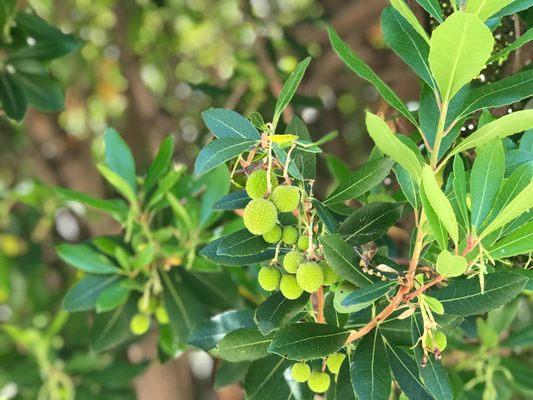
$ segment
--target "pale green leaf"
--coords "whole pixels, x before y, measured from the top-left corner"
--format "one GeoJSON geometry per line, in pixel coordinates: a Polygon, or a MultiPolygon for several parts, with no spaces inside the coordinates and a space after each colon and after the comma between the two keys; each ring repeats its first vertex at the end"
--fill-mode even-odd
{"type": "Polygon", "coordinates": [[[410,23],[410,24],[426,42],[429,42],[429,37],[427,33],[422,26],[412,11],[406,3],[402,0],[390,0],[391,5],[400,13],[402,17],[410,23]]]}
{"type": "Polygon", "coordinates": [[[468,0],[466,4],[465,12],[477,16],[480,20],[484,21],[488,19],[502,9],[514,1],[512,0],[468,0]]]}
{"type": "Polygon", "coordinates": [[[448,250],[443,250],[439,255],[437,259],[436,269],[439,274],[444,276],[448,278],[451,277],[456,277],[462,275],[466,271],[467,267],[467,262],[465,258],[461,256],[451,254],[448,250]]]}

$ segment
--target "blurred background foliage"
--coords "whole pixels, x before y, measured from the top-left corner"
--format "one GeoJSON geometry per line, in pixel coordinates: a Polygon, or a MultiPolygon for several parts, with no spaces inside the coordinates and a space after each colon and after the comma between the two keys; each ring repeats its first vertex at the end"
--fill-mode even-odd
{"type": "MultiPolygon", "coordinates": [[[[118,130],[132,149],[140,168],[145,168],[165,136],[171,133],[176,139],[176,161],[190,166],[200,147],[211,138],[200,119],[200,112],[210,107],[234,108],[245,116],[255,109],[269,119],[282,82],[301,59],[311,54],[313,61],[286,120],[295,112],[303,117],[314,139],[338,130],[340,139],[325,145],[329,155],[320,159],[318,191],[325,192],[332,183],[325,166],[342,171],[344,162],[352,168],[364,162],[371,147],[362,123],[365,106],[386,114],[390,112],[371,87],[346,70],[329,46],[324,28],[328,22],[412,108],[416,110],[419,88],[415,76],[384,44],[380,29],[379,14],[389,1],[338,0],[19,0],[19,9],[29,8],[65,33],[72,33],[84,43],[78,52],[51,64],[51,72],[66,90],[64,110],[49,115],[29,108],[23,123],[17,124],[0,115],[0,323],[7,324],[0,332],[0,399],[68,399],[75,390],[77,398],[131,399],[135,389],[139,398],[164,399],[214,398],[210,388],[213,361],[199,352],[161,366],[154,362],[154,347],[152,339],[127,347],[127,351],[98,355],[89,351],[88,318],[85,314],[68,315],[58,311],[66,289],[76,278],[72,269],[59,262],[53,248],[61,241],[77,242],[93,235],[118,233],[118,225],[75,204],[62,202],[49,186],[59,185],[105,197],[108,189],[93,165],[103,159],[103,132],[109,125],[118,130]],[[141,375],[147,361],[154,365],[141,375]]],[[[526,64],[532,53],[526,49],[489,73],[503,74],[526,64]]],[[[511,40],[509,32],[515,33],[516,23],[505,19],[501,42],[511,40]]],[[[240,399],[237,388],[218,390],[218,399],[240,399]]],[[[521,324],[529,318],[527,307],[522,307],[521,324]]],[[[427,28],[432,21],[418,8],[427,28]]]]}

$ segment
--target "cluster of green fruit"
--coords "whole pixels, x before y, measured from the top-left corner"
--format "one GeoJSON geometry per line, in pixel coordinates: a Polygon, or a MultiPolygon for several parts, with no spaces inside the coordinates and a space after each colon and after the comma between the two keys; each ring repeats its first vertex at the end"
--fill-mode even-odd
{"type": "MultiPolygon", "coordinates": [[[[326,372],[322,371],[312,371],[309,365],[303,362],[292,364],[291,371],[291,376],[296,382],[303,383],[307,382],[309,389],[316,393],[324,393],[329,389],[331,381],[330,375],[326,372]]],[[[327,369],[335,376],[339,373],[342,364],[347,355],[340,353],[335,353],[327,357],[326,362],[327,369]]]]}
{"type": "Polygon", "coordinates": [[[130,321],[130,330],[135,335],[141,335],[145,333],[149,330],[151,323],[151,316],[153,314],[158,322],[163,325],[169,323],[169,316],[164,306],[160,302],[160,301],[154,298],[147,298],[143,296],[138,300],[137,307],[139,312],[132,317],[130,321]]]}

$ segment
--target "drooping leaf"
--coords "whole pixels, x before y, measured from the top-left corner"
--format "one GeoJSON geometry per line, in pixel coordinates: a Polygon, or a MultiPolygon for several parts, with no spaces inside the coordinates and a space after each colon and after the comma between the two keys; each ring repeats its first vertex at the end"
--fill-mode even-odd
{"type": "Polygon", "coordinates": [[[236,157],[242,153],[251,149],[257,142],[253,140],[246,140],[234,138],[224,138],[220,139],[215,139],[202,149],[196,159],[195,166],[195,175],[201,175],[207,172],[221,164],[226,162],[236,157]]]}
{"type": "Polygon", "coordinates": [[[217,138],[240,139],[241,141],[252,140],[258,140],[260,137],[259,133],[249,120],[232,110],[226,109],[209,109],[202,112],[201,115],[204,122],[209,129],[217,138]]]}
{"type": "Polygon", "coordinates": [[[424,29],[411,9],[404,0],[390,0],[391,5],[409,24],[419,35],[421,38],[427,42],[429,42],[429,37],[427,33],[424,29]]]}
{"type": "Polygon", "coordinates": [[[309,294],[303,293],[298,299],[292,300],[286,298],[282,293],[278,291],[271,295],[262,303],[256,308],[254,319],[260,331],[265,335],[266,335],[277,329],[278,329],[291,320],[307,303],[309,299],[309,294]]]}
{"type": "Polygon", "coordinates": [[[269,244],[265,242],[261,236],[256,236],[252,234],[246,229],[242,229],[227,236],[222,239],[217,250],[217,254],[220,255],[233,257],[240,256],[249,256],[263,252],[269,247],[269,244]]]}
{"type": "Polygon", "coordinates": [[[120,279],[120,276],[116,275],[95,275],[89,274],[84,276],[81,280],[69,289],[64,298],[63,303],[63,309],[71,312],[88,310],[94,308],[101,293],[108,287],[120,279]]]}
{"type": "Polygon", "coordinates": [[[148,192],[155,186],[160,178],[165,175],[171,166],[174,149],[174,138],[172,135],[168,135],[163,141],[160,146],[158,152],[150,166],[147,173],[146,179],[144,183],[144,190],[148,192]]]}
{"type": "Polygon", "coordinates": [[[217,354],[226,361],[234,362],[251,361],[267,356],[268,354],[267,350],[272,340],[272,335],[265,336],[256,328],[240,328],[229,333],[218,343],[217,350],[217,354]]]}
{"type": "Polygon", "coordinates": [[[107,128],[104,135],[106,158],[106,162],[110,169],[126,181],[134,192],[136,192],[137,188],[135,168],[134,160],[131,151],[126,143],[118,133],[117,131],[112,128],[107,128]]]}
{"type": "Polygon", "coordinates": [[[473,14],[483,21],[487,20],[503,8],[513,2],[513,0],[469,0],[466,4],[465,11],[467,13],[473,14]]]}
{"type": "Polygon", "coordinates": [[[119,272],[120,270],[113,262],[90,246],[86,244],[69,244],[63,243],[56,246],[56,250],[59,257],[65,262],[76,268],[88,273],[95,274],[111,274],[119,272]]]}

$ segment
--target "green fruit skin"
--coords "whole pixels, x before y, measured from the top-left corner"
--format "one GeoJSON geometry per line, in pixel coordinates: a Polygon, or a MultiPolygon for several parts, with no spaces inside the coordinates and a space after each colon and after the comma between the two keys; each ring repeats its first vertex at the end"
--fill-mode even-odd
{"type": "Polygon", "coordinates": [[[130,328],[131,332],[135,335],[141,335],[147,332],[150,326],[150,317],[146,315],[141,313],[136,313],[130,321],[130,328]]]}
{"type": "Polygon", "coordinates": [[[149,314],[153,313],[157,305],[156,299],[152,297],[148,298],[148,302],[146,301],[144,296],[141,296],[138,301],[137,304],[138,311],[145,314],[149,314]]]}
{"type": "Polygon", "coordinates": [[[322,286],[324,280],[324,276],[321,267],[317,263],[313,262],[307,262],[301,264],[298,268],[296,275],[297,282],[301,288],[307,292],[312,293],[317,291],[320,286],[322,286]]]}
{"type": "MultiPolygon", "coordinates": [[[[254,199],[258,199],[264,197],[268,190],[266,177],[268,173],[264,170],[257,170],[250,175],[247,180],[245,188],[247,193],[250,198],[254,199]]],[[[275,188],[278,184],[277,178],[273,175],[271,175],[271,189],[275,188]]]]}
{"type": "Polygon", "coordinates": [[[263,235],[263,238],[267,243],[274,244],[280,241],[282,236],[282,230],[280,226],[276,225],[273,229],[263,235]]]}
{"type": "Polygon", "coordinates": [[[281,212],[290,212],[294,210],[298,207],[300,200],[300,193],[298,188],[294,186],[284,185],[275,188],[272,193],[271,198],[277,208],[281,212]]]}
{"type": "Polygon", "coordinates": [[[295,274],[299,265],[304,259],[304,258],[303,254],[297,251],[293,250],[288,253],[284,256],[283,262],[283,266],[284,268],[288,273],[295,274]]]}
{"type": "Polygon", "coordinates": [[[282,241],[286,244],[290,246],[294,245],[297,242],[298,238],[298,231],[295,227],[291,226],[287,226],[283,228],[282,239],[282,241]]]}
{"type": "Polygon", "coordinates": [[[338,276],[334,270],[326,263],[321,261],[320,265],[321,265],[324,276],[324,280],[323,284],[324,286],[328,286],[332,285],[337,282],[338,278],[338,276]]]}
{"type": "Polygon", "coordinates": [[[436,331],[435,334],[435,343],[440,352],[444,351],[447,346],[447,338],[445,334],[441,331],[436,331]]]}
{"type": "Polygon", "coordinates": [[[316,393],[325,393],[329,389],[331,378],[327,373],[323,372],[312,372],[308,380],[308,385],[311,390],[316,393]]]}
{"type": "Polygon", "coordinates": [[[305,363],[295,363],[291,368],[291,375],[295,382],[301,383],[305,382],[309,379],[311,372],[309,365],[305,363]]]}
{"type": "Polygon", "coordinates": [[[243,221],[246,228],[254,235],[262,235],[270,231],[276,226],[277,218],[277,211],[273,203],[264,199],[257,199],[249,202],[244,210],[243,217],[243,221]]]}
{"type": "Polygon", "coordinates": [[[302,288],[298,284],[295,275],[283,275],[280,282],[280,290],[283,295],[288,299],[293,300],[299,298],[303,292],[302,288]]]}
{"type": "Polygon", "coordinates": [[[169,323],[169,316],[165,307],[161,306],[160,306],[156,308],[155,312],[155,316],[158,322],[161,324],[165,325],[169,323]]]}
{"type": "Polygon", "coordinates": [[[307,251],[309,247],[309,237],[304,235],[298,238],[297,245],[298,249],[299,249],[302,251],[307,251]]]}
{"type": "Polygon", "coordinates": [[[326,363],[327,366],[330,372],[337,375],[343,362],[346,356],[345,354],[341,353],[334,353],[327,358],[326,363]]]}
{"type": "Polygon", "coordinates": [[[259,272],[258,276],[258,280],[259,284],[264,290],[268,291],[272,291],[277,289],[280,282],[281,275],[278,269],[274,267],[262,267],[259,272]]]}

